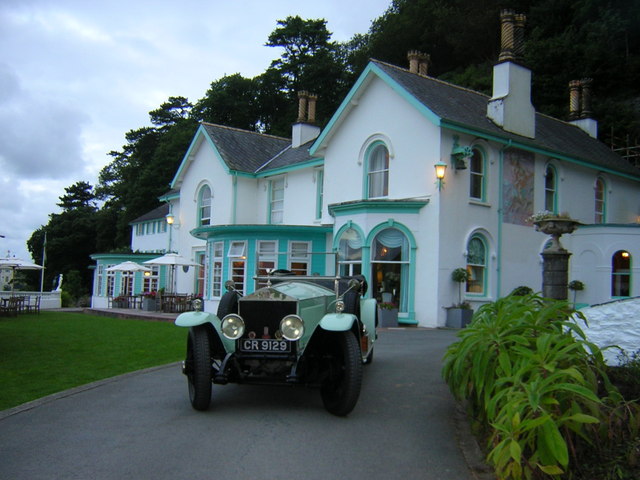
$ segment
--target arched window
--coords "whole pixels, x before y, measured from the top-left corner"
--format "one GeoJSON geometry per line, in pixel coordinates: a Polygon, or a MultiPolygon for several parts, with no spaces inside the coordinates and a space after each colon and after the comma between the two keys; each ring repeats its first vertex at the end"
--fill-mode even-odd
{"type": "Polygon", "coordinates": [[[604,181],[601,177],[597,177],[595,184],[595,217],[594,222],[597,224],[602,224],[606,222],[606,185],[604,181]]]}
{"type": "Polygon", "coordinates": [[[211,225],[211,207],[212,199],[211,190],[208,185],[204,185],[200,190],[198,198],[198,205],[199,225],[202,226],[211,225]]]}
{"type": "Polygon", "coordinates": [[[544,210],[555,213],[558,213],[557,200],[557,177],[555,168],[551,165],[547,165],[545,172],[545,185],[544,210]]]}
{"type": "Polygon", "coordinates": [[[466,292],[471,294],[482,295],[486,295],[487,277],[487,243],[483,236],[475,233],[470,239],[467,245],[467,270],[469,274],[469,278],[466,284],[466,292]]]}
{"type": "Polygon", "coordinates": [[[372,293],[379,302],[392,303],[398,305],[400,312],[406,312],[408,308],[408,286],[410,254],[409,242],[404,233],[395,228],[386,228],[378,233],[374,238],[371,247],[372,257],[371,261],[372,275],[372,293]]]}
{"type": "Polygon", "coordinates": [[[620,250],[613,255],[612,262],[611,291],[611,297],[626,297],[630,296],[631,274],[631,256],[628,251],[620,250]]]}
{"type": "Polygon", "coordinates": [[[389,153],[387,147],[381,143],[376,143],[370,150],[367,159],[367,198],[378,198],[388,196],[389,168],[389,153]]]}
{"type": "Polygon", "coordinates": [[[358,231],[352,228],[349,228],[340,235],[338,256],[339,270],[340,275],[350,276],[362,274],[362,247],[363,241],[361,236],[358,231]]]}
{"type": "Polygon", "coordinates": [[[485,167],[484,156],[480,150],[474,147],[473,153],[469,161],[470,169],[470,188],[469,192],[470,198],[485,201],[485,167]]]}

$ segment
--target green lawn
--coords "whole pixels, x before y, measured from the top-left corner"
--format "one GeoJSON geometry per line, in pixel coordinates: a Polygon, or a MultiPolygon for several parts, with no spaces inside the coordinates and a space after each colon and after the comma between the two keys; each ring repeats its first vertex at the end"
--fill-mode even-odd
{"type": "Polygon", "coordinates": [[[0,317],[0,411],[59,391],[128,372],[181,360],[184,356],[187,331],[170,323],[111,318],[77,313],[55,312],[43,312],[39,315],[21,315],[16,318],[0,317]]]}

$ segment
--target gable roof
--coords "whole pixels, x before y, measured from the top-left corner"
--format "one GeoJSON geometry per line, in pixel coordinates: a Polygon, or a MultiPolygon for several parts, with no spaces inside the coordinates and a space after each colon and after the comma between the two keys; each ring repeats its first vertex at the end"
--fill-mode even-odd
{"type": "Polygon", "coordinates": [[[273,175],[300,166],[308,166],[310,162],[321,162],[321,160],[311,157],[309,153],[310,142],[297,148],[291,148],[291,139],[221,125],[202,122],[171,184],[172,188],[177,188],[189,163],[193,160],[193,156],[203,141],[207,141],[213,148],[217,156],[223,163],[228,173],[232,172],[254,177],[273,175]]]}
{"type": "Polygon", "coordinates": [[[640,179],[640,170],[610,150],[606,145],[590,136],[577,126],[536,112],[536,131],[534,140],[504,130],[487,118],[487,107],[489,96],[430,77],[412,73],[406,69],[372,59],[325,129],[309,150],[313,155],[320,151],[332,135],[332,130],[342,123],[355,102],[363,93],[373,76],[378,77],[420,111],[431,121],[441,127],[478,136],[505,144],[578,163],[586,164],[596,168],[640,179]]]}

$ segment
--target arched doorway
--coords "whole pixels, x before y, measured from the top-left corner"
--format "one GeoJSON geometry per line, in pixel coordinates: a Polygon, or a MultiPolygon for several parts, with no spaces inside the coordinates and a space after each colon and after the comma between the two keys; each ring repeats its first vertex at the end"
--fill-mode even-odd
{"type": "Polygon", "coordinates": [[[387,228],[376,234],[371,245],[371,274],[372,294],[379,302],[392,303],[398,306],[400,312],[408,312],[408,285],[410,254],[409,241],[403,232],[395,228],[387,228]]]}

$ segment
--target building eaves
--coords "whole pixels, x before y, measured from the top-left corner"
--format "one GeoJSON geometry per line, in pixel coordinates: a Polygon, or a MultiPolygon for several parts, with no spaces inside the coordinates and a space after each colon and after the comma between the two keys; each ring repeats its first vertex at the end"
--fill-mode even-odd
{"type": "Polygon", "coordinates": [[[169,204],[164,204],[144,214],[130,222],[130,225],[147,221],[162,219],[164,219],[169,212],[169,204]]]}
{"type": "Polygon", "coordinates": [[[600,168],[640,178],[640,170],[609,149],[606,145],[590,136],[577,126],[536,112],[536,132],[534,140],[505,131],[490,120],[487,116],[487,104],[490,98],[486,95],[430,77],[412,73],[405,69],[372,59],[374,64],[418,101],[440,118],[442,126],[457,126],[472,132],[513,142],[549,154],[584,162],[596,168],[600,168]]]}

